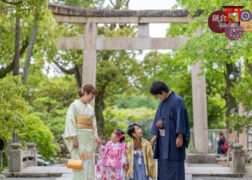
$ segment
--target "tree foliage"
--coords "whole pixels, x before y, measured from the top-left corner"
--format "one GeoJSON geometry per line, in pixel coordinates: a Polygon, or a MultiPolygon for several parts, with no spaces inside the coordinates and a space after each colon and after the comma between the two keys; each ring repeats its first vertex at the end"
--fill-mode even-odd
{"type": "Polygon", "coordinates": [[[0,133],[0,138],[6,140],[10,138],[11,134],[13,131],[18,132],[22,126],[24,126],[26,122],[28,111],[29,113],[29,106],[23,96],[25,94],[26,90],[25,86],[22,83],[20,78],[18,77],[14,77],[10,75],[9,74],[6,78],[0,79],[0,133]]]}
{"type": "MultiPolygon", "coordinates": [[[[106,140],[109,140],[113,130],[121,128],[127,135],[127,129],[130,124],[136,123],[140,125],[143,132],[143,137],[149,140],[150,140],[152,136],[150,133],[150,129],[153,121],[153,117],[155,116],[156,110],[147,108],[145,107],[131,109],[131,108],[124,109],[120,109],[116,107],[111,107],[109,108],[108,108],[104,111],[105,123],[106,136],[106,140]]],[[[130,140],[130,136],[126,136],[126,141],[130,140]]]]}
{"type": "MultiPolygon", "coordinates": [[[[224,34],[216,34],[211,31],[205,21],[212,12],[220,9],[226,5],[244,5],[246,9],[251,9],[251,5],[250,1],[238,1],[234,0],[230,1],[220,1],[216,0],[208,1],[199,0],[193,1],[177,0],[177,6],[187,8],[193,15],[199,8],[205,11],[200,17],[194,19],[193,21],[186,25],[171,25],[167,35],[170,36],[179,36],[186,35],[191,37],[191,39],[187,41],[186,45],[182,47],[174,53],[174,57],[182,59],[190,65],[192,65],[199,60],[203,61],[202,70],[206,74],[207,86],[207,92],[212,101],[218,97],[222,99],[218,102],[220,109],[225,110],[226,122],[226,127],[232,129],[228,126],[235,124],[230,122],[231,118],[236,122],[234,115],[232,116],[237,108],[238,102],[242,102],[246,107],[244,109],[247,113],[251,111],[251,99],[247,100],[251,97],[251,84],[246,80],[251,78],[251,72],[247,71],[250,69],[252,61],[250,60],[251,54],[251,33],[244,33],[243,37],[240,40],[234,41],[229,40],[224,34]],[[238,72],[238,67],[239,61],[242,65],[241,78],[241,83],[233,82],[229,79],[230,72],[238,72]],[[197,28],[202,28],[203,33],[200,37],[195,37],[197,28]],[[226,48],[230,44],[230,49],[226,48]]],[[[250,117],[244,119],[245,122],[249,122],[250,117]]],[[[211,103],[208,107],[213,107],[211,103]]]]}
{"type": "Polygon", "coordinates": [[[36,143],[37,151],[40,154],[45,158],[49,160],[52,156],[56,155],[56,152],[60,150],[58,145],[54,143],[54,136],[53,134],[48,127],[49,126],[46,126],[44,122],[39,119],[40,118],[35,115],[31,114],[27,116],[27,120],[25,126],[22,127],[19,134],[20,138],[21,141],[26,142],[32,142],[36,143]]]}

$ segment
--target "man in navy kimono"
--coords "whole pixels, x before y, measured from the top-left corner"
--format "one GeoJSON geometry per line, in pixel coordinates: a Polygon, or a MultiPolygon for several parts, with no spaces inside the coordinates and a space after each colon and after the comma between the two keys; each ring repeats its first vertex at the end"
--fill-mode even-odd
{"type": "Polygon", "coordinates": [[[150,89],[150,93],[154,95],[161,100],[152,126],[151,133],[154,135],[151,141],[152,146],[155,141],[154,159],[158,159],[158,180],[185,180],[185,170],[184,166],[185,154],[185,148],[188,148],[190,137],[190,132],[189,121],[187,111],[183,100],[180,96],[169,90],[166,84],[160,81],[155,81],[152,85],[150,89]]]}

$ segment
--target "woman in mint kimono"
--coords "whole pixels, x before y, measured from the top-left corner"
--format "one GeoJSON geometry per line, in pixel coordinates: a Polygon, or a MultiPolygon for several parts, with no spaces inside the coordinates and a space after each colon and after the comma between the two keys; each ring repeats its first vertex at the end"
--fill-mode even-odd
{"type": "Polygon", "coordinates": [[[95,153],[96,145],[95,140],[98,139],[96,121],[94,110],[90,104],[89,104],[97,94],[96,89],[90,84],[86,84],[79,92],[80,98],[75,100],[70,106],[67,112],[65,126],[65,131],[63,137],[69,151],[71,155],[71,159],[79,159],[83,160],[83,169],[79,170],[75,169],[73,170],[74,180],[95,180],[95,153]]]}

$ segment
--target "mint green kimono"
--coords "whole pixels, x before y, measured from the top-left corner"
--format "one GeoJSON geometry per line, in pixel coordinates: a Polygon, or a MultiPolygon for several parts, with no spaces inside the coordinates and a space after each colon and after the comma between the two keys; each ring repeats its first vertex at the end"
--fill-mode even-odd
{"type": "Polygon", "coordinates": [[[69,151],[71,155],[71,159],[83,159],[83,168],[82,170],[78,170],[74,169],[73,172],[74,177],[72,178],[75,180],[94,180],[95,178],[95,154],[96,146],[95,139],[97,136],[97,131],[96,118],[95,116],[93,107],[91,105],[87,104],[86,105],[79,100],[75,100],[70,106],[67,112],[65,126],[65,131],[63,135],[64,140],[69,151]],[[80,115],[85,116],[90,116],[92,117],[93,125],[93,129],[76,129],[76,122],[75,117],[80,115]],[[73,137],[77,135],[79,145],[78,149],[73,148],[73,137]]]}

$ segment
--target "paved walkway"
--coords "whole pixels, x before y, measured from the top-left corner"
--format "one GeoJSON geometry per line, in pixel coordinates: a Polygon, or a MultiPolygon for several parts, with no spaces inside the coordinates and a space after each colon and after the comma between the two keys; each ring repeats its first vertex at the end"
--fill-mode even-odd
{"type": "MultiPolygon", "coordinates": [[[[191,164],[187,165],[186,163],[185,167],[186,173],[186,180],[252,180],[252,173],[251,169],[247,168],[246,170],[246,174],[248,174],[243,177],[239,177],[239,175],[237,174],[233,174],[231,168],[229,167],[223,167],[217,164],[191,164]]],[[[23,177],[15,178],[4,178],[6,179],[19,180],[23,180],[28,179],[29,176],[29,180],[71,180],[72,178],[72,170],[67,168],[66,165],[56,165],[54,166],[48,166],[40,167],[42,166],[33,167],[29,167],[25,169],[22,173],[23,174],[18,174],[23,177]],[[55,177],[50,177],[50,176],[54,176],[55,177]]]]}

